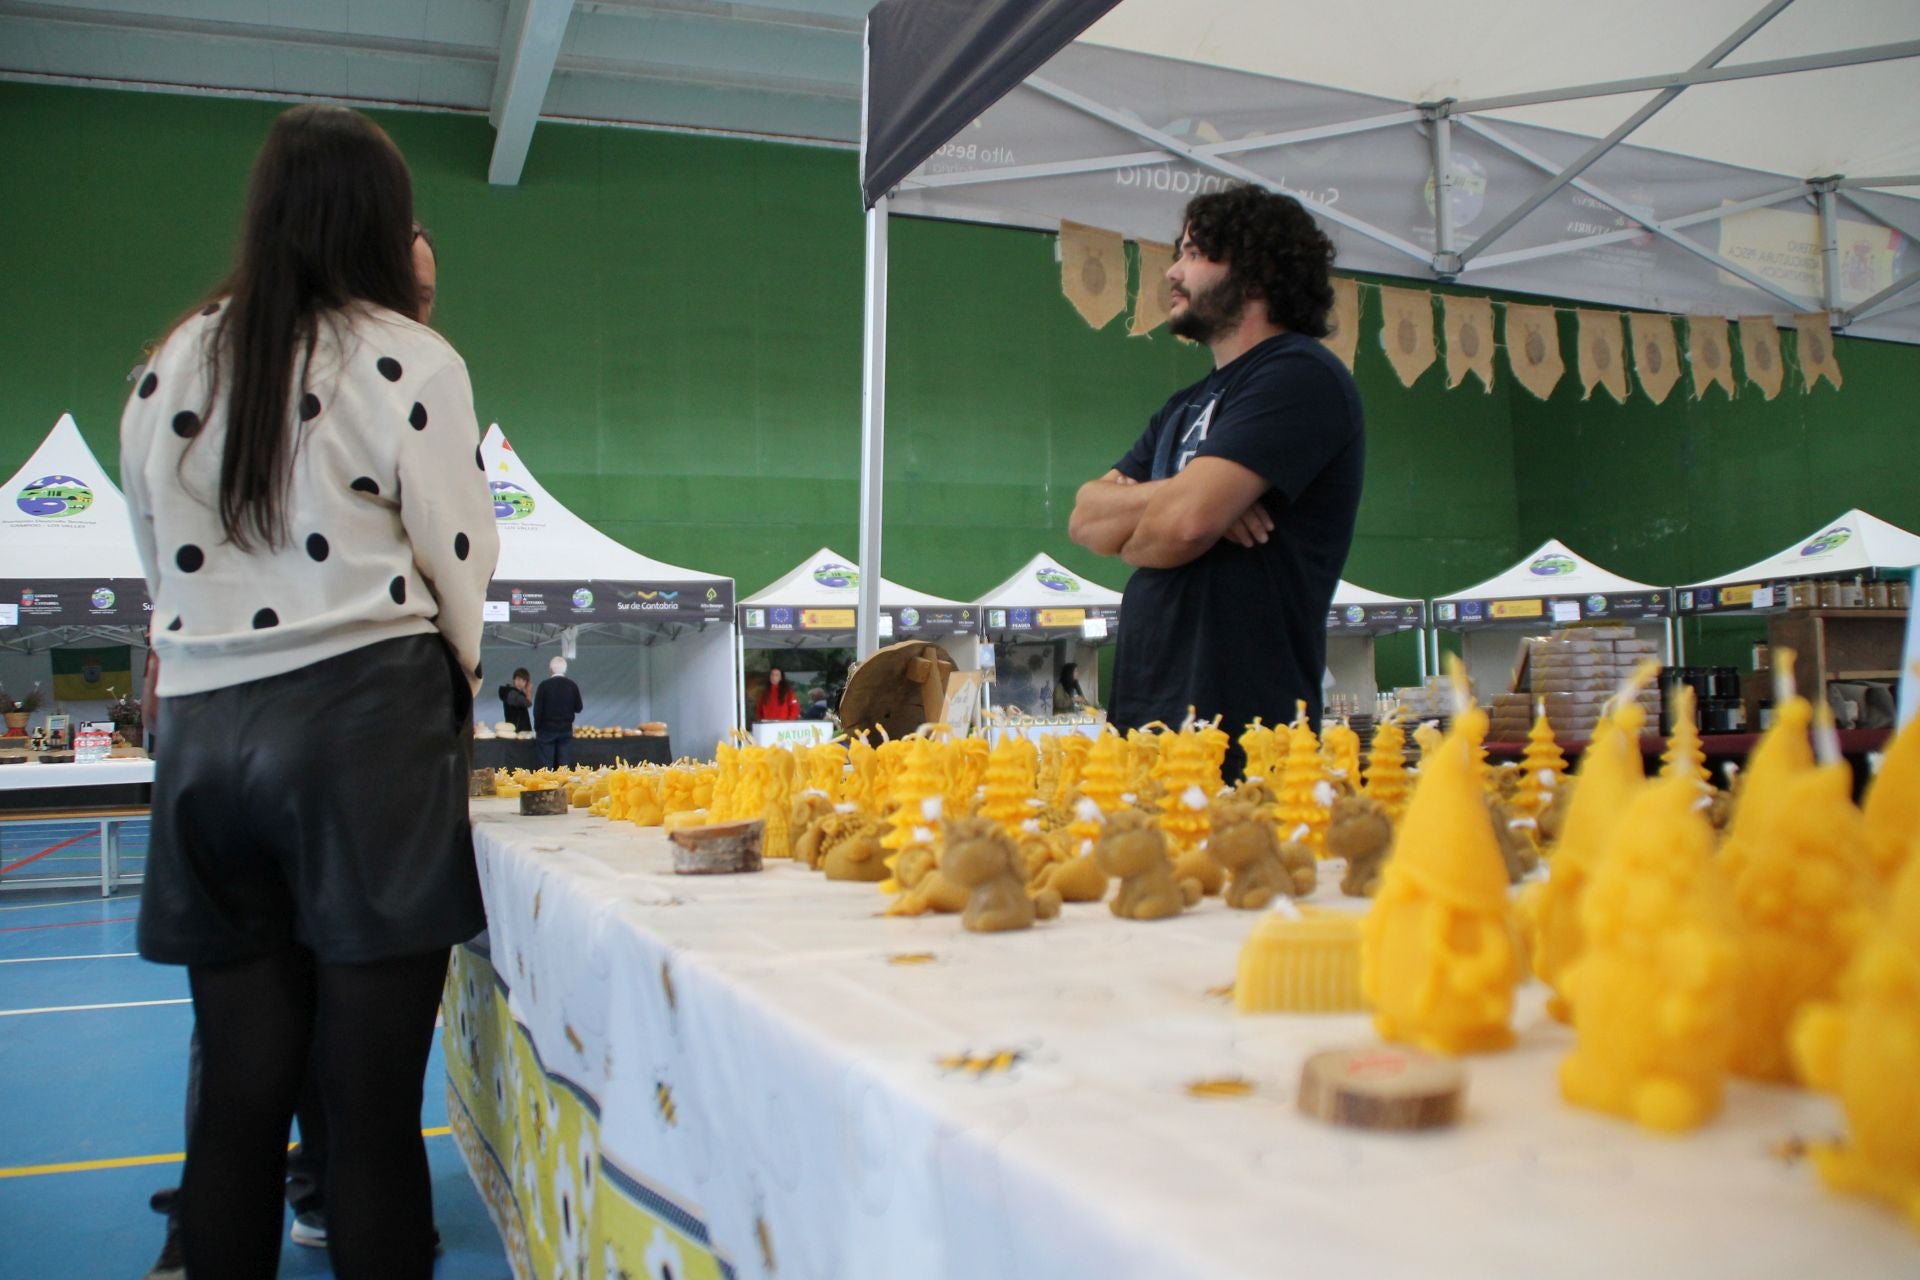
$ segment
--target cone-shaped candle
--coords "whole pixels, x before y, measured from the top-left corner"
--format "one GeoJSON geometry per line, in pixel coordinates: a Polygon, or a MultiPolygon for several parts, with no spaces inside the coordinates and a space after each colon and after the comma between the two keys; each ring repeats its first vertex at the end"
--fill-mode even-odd
{"type": "MultiPolygon", "coordinates": [[[[1427,760],[1378,892],[1363,925],[1362,986],[1382,1036],[1448,1054],[1488,1051],[1510,1046],[1512,993],[1521,973],[1509,906],[1506,868],[1470,754],[1469,735],[1455,731],[1427,760]]],[[[1476,708],[1458,718],[1484,717],[1476,708]]]]}
{"type": "Polygon", "coordinates": [[[1781,648],[1773,653],[1776,688],[1774,722],[1749,757],[1741,779],[1724,853],[1737,863],[1756,836],[1772,829],[1791,778],[1812,768],[1814,759],[1808,733],[1813,711],[1808,701],[1794,693],[1792,677],[1793,651],[1781,648]]]}
{"type": "Polygon", "coordinates": [[[1550,877],[1539,890],[1531,918],[1530,952],[1535,973],[1556,990],[1547,1007],[1554,1017],[1570,1022],[1572,1009],[1564,984],[1565,973],[1580,954],[1583,936],[1579,913],[1580,900],[1622,815],[1646,782],[1637,739],[1646,715],[1637,701],[1621,700],[1596,729],[1575,773],[1576,783],[1560,838],[1552,856],[1550,877]]]}
{"type": "Polygon", "coordinates": [[[1733,1046],[1740,950],[1730,890],[1714,861],[1714,832],[1699,809],[1699,788],[1690,778],[1670,776],[1639,790],[1579,904],[1586,946],[1564,978],[1573,1001],[1577,1048],[1561,1065],[1560,1086],[1569,1102],[1624,1116],[1650,1129],[1671,1132],[1694,1128],[1718,1110],[1733,1046]]]}
{"type": "Polygon", "coordinates": [[[1538,819],[1564,781],[1569,768],[1542,706],[1530,730],[1522,760],[1522,771],[1516,804],[1520,816],[1538,819]]]}
{"type": "Polygon", "coordinates": [[[1404,815],[1411,792],[1411,783],[1405,762],[1405,733],[1396,714],[1377,728],[1371,744],[1365,778],[1365,794],[1380,803],[1396,824],[1404,815]]]}
{"type": "Polygon", "coordinates": [[[1696,695],[1692,685],[1678,684],[1670,695],[1673,726],[1666,748],[1661,757],[1662,776],[1690,776],[1703,785],[1710,784],[1711,774],[1706,764],[1704,751],[1696,720],[1696,695]]]}

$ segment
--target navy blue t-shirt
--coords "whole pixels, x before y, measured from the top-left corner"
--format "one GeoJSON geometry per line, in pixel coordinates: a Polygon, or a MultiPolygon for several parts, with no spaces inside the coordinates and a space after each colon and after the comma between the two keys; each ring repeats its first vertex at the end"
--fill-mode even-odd
{"type": "Polygon", "coordinates": [[[1292,721],[1298,699],[1316,721],[1320,711],[1327,611],[1350,549],[1364,476],[1364,426],[1358,392],[1349,372],[1321,342],[1286,332],[1261,343],[1169,400],[1115,469],[1138,482],[1170,478],[1197,456],[1226,458],[1262,476],[1270,486],[1261,500],[1276,524],[1266,543],[1246,549],[1224,538],[1191,563],[1168,569],[1139,568],[1125,588],[1109,717],[1121,731],[1159,720],[1177,728],[1192,706],[1203,719],[1221,714],[1221,727],[1235,738],[1256,715],[1270,725],[1292,721]]]}

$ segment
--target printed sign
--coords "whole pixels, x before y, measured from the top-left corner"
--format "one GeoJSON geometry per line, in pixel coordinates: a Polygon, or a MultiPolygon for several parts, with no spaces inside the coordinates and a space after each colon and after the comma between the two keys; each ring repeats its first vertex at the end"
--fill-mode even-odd
{"type": "Polygon", "coordinates": [[[1044,628],[1052,627],[1065,628],[1080,627],[1087,619],[1086,609],[1040,609],[1038,613],[1038,625],[1044,628]]]}
{"type": "Polygon", "coordinates": [[[857,611],[852,609],[805,609],[800,611],[800,628],[805,630],[849,631],[857,626],[857,611]]]}
{"type": "Polygon", "coordinates": [[[1496,619],[1539,618],[1545,615],[1545,601],[1538,599],[1493,601],[1490,605],[1490,617],[1496,619]]]}

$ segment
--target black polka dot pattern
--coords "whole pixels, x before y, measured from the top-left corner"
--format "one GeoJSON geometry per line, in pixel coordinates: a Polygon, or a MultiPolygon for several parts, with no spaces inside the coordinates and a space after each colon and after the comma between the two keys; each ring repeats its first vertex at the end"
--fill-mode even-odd
{"type": "Polygon", "coordinates": [[[470,550],[470,540],[464,532],[460,532],[455,537],[453,546],[456,558],[462,561],[467,560],[470,550]]]}
{"type": "Polygon", "coordinates": [[[252,619],[252,627],[257,630],[273,628],[279,624],[279,619],[276,612],[270,608],[262,608],[256,612],[252,619]]]}
{"type": "Polygon", "coordinates": [[[376,362],[376,367],[381,376],[390,382],[398,382],[403,374],[402,366],[398,361],[390,357],[382,357],[376,362]]]}
{"type": "Polygon", "coordinates": [[[407,584],[404,576],[395,576],[389,584],[389,592],[391,597],[396,604],[404,604],[407,596],[407,584]]]}
{"type": "Polygon", "coordinates": [[[381,491],[378,483],[369,477],[361,476],[352,481],[350,487],[354,491],[366,493],[377,497],[381,491]]]}
{"type": "Polygon", "coordinates": [[[480,446],[476,446],[475,455],[476,466],[484,472],[485,468],[485,464],[481,448],[480,446]]]}
{"type": "Polygon", "coordinates": [[[193,544],[184,544],[177,550],[175,558],[176,565],[182,572],[191,573],[198,571],[205,564],[205,554],[201,548],[193,544]]]}
{"type": "Polygon", "coordinates": [[[181,630],[183,623],[183,618],[176,616],[167,627],[166,630],[174,632],[181,630]]]}
{"type": "Polygon", "coordinates": [[[474,670],[474,678],[478,680],[483,678],[483,672],[481,663],[476,663],[476,666],[474,670]]]}
{"type": "Polygon", "coordinates": [[[301,399],[300,406],[300,417],[303,422],[310,421],[319,415],[322,410],[321,403],[317,397],[311,393],[304,393],[301,399]]]}
{"type": "Polygon", "coordinates": [[[137,395],[142,399],[150,398],[157,388],[158,382],[157,375],[149,371],[139,385],[137,395]]]}
{"type": "Polygon", "coordinates": [[[181,411],[175,415],[172,421],[172,429],[176,435],[184,439],[196,436],[203,426],[199,415],[191,411],[181,411]]]}
{"type": "Polygon", "coordinates": [[[324,562],[330,554],[330,545],[328,541],[322,534],[315,532],[306,539],[306,549],[311,559],[317,562],[324,562]]]}
{"type": "Polygon", "coordinates": [[[409,424],[417,431],[424,430],[428,423],[428,414],[423,404],[416,402],[413,406],[408,417],[409,424]]]}

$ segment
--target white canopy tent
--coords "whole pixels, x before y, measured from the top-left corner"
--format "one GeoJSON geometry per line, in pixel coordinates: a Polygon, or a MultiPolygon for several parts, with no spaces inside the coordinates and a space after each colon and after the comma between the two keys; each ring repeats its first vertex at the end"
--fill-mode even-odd
{"type": "Polygon", "coordinates": [[[1104,705],[1098,679],[1098,649],[1116,639],[1123,594],[1084,578],[1042,552],[975,602],[983,638],[993,644],[996,673],[993,701],[1037,712],[1050,703],[1056,670],[1039,648],[1064,647],[1067,661],[1076,665],[1083,694],[1097,705],[1104,705]],[[1015,651],[1024,651],[1024,660],[1015,660],[1015,651]]]}
{"type": "MultiPolygon", "coordinates": [[[[0,664],[0,685],[19,696],[34,684],[53,689],[52,649],[99,644],[134,648],[129,667],[135,674],[142,668],[151,607],[124,497],[87,445],[71,415],[64,414],[0,493],[0,664]]],[[[64,712],[91,720],[113,700],[105,691],[99,699],[61,699],[64,712]]]]}
{"type": "Polygon", "coordinates": [[[1379,692],[1375,661],[1375,641],[1378,636],[1410,631],[1418,632],[1419,672],[1423,682],[1428,671],[1427,608],[1424,601],[1374,592],[1342,579],[1338,584],[1328,613],[1326,667],[1333,677],[1333,691],[1370,700],[1379,692]]]}
{"type": "Polygon", "coordinates": [[[1671,590],[1622,577],[1593,564],[1556,539],[1549,539],[1504,572],[1459,592],[1433,599],[1434,665],[1439,666],[1438,631],[1447,630],[1462,634],[1463,657],[1478,688],[1505,690],[1517,648],[1515,631],[1543,632],[1551,628],[1586,621],[1631,625],[1641,637],[1662,640],[1666,663],[1674,662],[1675,642],[1671,611],[1671,590]]]}
{"type": "Polygon", "coordinates": [[[1677,588],[1677,611],[1684,615],[1747,615],[1788,605],[1785,592],[1772,586],[1800,579],[1880,575],[1887,571],[1906,571],[1920,564],[1920,537],[1855,507],[1803,539],[1798,539],[1775,554],[1733,572],[1677,588]]]}
{"type": "Polygon", "coordinates": [[[897,213],[1052,229],[1064,218],[1158,241],[1170,240],[1187,198],[1244,179],[1303,198],[1337,244],[1340,267],[1649,310],[1726,316],[1823,312],[1839,331],[1920,343],[1920,271],[1903,251],[1920,219],[1920,102],[1911,59],[1920,56],[1920,7],[1907,0],[1629,0],[1602,6],[1559,0],[1516,6],[1483,0],[1447,5],[1381,0],[1359,12],[1261,0],[883,0],[868,15],[862,144],[863,194],[868,207],[861,557],[879,565],[885,386],[886,217],[897,213]]]}
{"type": "Polygon", "coordinates": [[[496,423],[488,431],[479,450],[494,496],[501,551],[488,592],[487,643],[482,657],[488,680],[475,713],[486,720],[493,685],[505,683],[515,665],[527,664],[536,683],[546,675],[545,658],[529,663],[527,649],[553,645],[573,661],[569,674],[583,687],[584,723],[628,725],[652,719],[667,722],[677,754],[704,755],[736,725],[738,674],[731,579],[653,560],[600,533],[554,498],[531,473],[496,423]]]}

